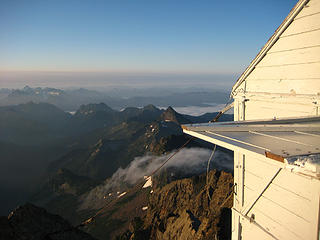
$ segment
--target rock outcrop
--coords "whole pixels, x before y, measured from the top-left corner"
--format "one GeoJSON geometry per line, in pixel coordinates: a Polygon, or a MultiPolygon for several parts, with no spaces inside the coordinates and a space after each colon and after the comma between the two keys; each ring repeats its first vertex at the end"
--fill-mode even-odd
{"type": "Polygon", "coordinates": [[[206,175],[197,176],[172,182],[162,187],[156,188],[150,197],[147,215],[144,219],[134,219],[129,229],[126,233],[119,237],[119,239],[179,239],[183,240],[206,239],[221,239],[228,240],[231,236],[231,214],[232,200],[233,176],[229,173],[214,170],[209,173],[208,190],[206,186],[206,175]]]}

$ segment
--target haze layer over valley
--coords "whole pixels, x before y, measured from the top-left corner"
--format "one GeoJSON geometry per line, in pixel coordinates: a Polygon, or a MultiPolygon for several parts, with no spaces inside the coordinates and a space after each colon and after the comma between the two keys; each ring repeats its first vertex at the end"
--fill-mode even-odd
{"type": "MultiPolygon", "coordinates": [[[[213,110],[218,111],[218,108],[228,100],[229,94],[227,91],[197,88],[172,88],[168,87],[154,88],[142,88],[142,89],[130,87],[112,88],[104,90],[90,90],[82,88],[68,89],[51,88],[45,87],[46,88],[37,87],[33,88],[26,86],[19,89],[10,89],[6,88],[0,89],[0,106],[11,105],[32,102],[37,103],[44,102],[52,104],[65,111],[74,112],[83,104],[98,103],[104,103],[114,109],[122,110],[127,107],[141,107],[152,104],[158,107],[167,108],[168,106],[179,107],[183,111],[188,111],[187,108],[191,106],[195,106],[203,108],[202,113],[209,112],[213,110]]],[[[189,111],[199,115],[199,111],[189,111]]]]}

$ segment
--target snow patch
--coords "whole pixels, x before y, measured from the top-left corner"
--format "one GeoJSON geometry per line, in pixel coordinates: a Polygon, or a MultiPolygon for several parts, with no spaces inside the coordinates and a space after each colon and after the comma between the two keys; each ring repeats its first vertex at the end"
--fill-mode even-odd
{"type": "Polygon", "coordinates": [[[122,193],[117,197],[119,198],[127,194],[127,192],[124,192],[122,193]]]}
{"type": "Polygon", "coordinates": [[[308,173],[314,175],[320,176],[320,154],[314,154],[310,155],[302,156],[298,156],[287,158],[285,159],[286,167],[286,168],[291,170],[293,172],[301,172],[308,173]]]}
{"type": "Polygon", "coordinates": [[[144,179],[147,180],[145,184],[144,184],[142,188],[145,188],[153,186],[152,185],[152,181],[151,176],[144,176],[144,179]]]}

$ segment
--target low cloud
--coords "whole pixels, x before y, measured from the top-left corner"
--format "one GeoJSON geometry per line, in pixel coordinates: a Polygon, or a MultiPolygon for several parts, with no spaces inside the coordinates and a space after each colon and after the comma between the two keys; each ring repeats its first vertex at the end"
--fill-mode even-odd
{"type": "MultiPolygon", "coordinates": [[[[154,171],[162,165],[162,164],[172,153],[160,156],[156,156],[149,154],[142,157],[137,157],[125,168],[120,168],[115,172],[111,178],[106,180],[105,183],[98,186],[91,190],[89,193],[82,197],[83,202],[81,204],[80,209],[93,208],[91,207],[99,208],[104,201],[103,199],[108,198],[110,192],[120,191],[122,186],[126,184],[132,185],[143,179],[144,176],[149,176],[154,171]]],[[[175,155],[163,168],[175,167],[187,174],[192,174],[190,173],[199,174],[206,171],[207,163],[212,150],[200,148],[185,148],[175,155]]],[[[233,166],[233,157],[221,151],[217,150],[211,162],[211,168],[223,169],[228,170],[232,170],[233,166]]]]}

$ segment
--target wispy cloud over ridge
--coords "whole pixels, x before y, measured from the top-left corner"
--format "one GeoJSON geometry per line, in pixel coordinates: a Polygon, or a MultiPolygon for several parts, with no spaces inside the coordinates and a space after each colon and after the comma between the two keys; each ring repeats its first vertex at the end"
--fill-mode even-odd
{"type": "MultiPolygon", "coordinates": [[[[101,201],[106,196],[112,191],[121,191],[120,186],[123,182],[133,185],[143,178],[144,176],[148,176],[164,162],[170,153],[162,156],[156,156],[149,154],[141,157],[137,157],[125,168],[119,168],[110,179],[106,180],[105,184],[102,184],[91,190],[89,193],[82,197],[82,201],[80,209],[92,208],[93,206],[97,208],[100,207],[101,201]]],[[[205,172],[208,159],[211,153],[211,150],[202,148],[185,148],[175,155],[175,157],[164,166],[164,168],[175,167],[184,172],[187,173],[199,174],[205,172]]],[[[212,167],[230,170],[233,168],[233,158],[229,155],[221,151],[217,150],[212,163],[212,167]]]]}

